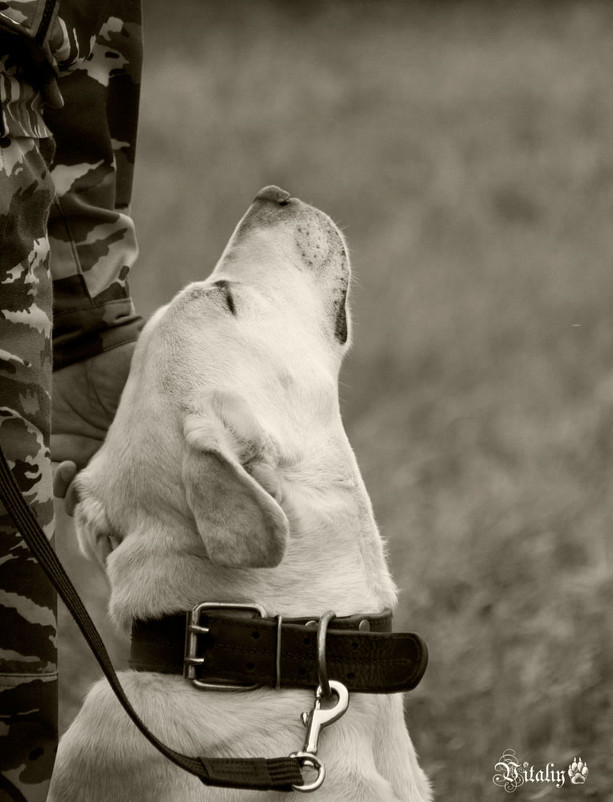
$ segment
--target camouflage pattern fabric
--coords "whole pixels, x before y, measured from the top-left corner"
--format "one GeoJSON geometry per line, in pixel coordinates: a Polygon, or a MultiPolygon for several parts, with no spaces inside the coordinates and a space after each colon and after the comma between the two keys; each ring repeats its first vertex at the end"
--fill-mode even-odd
{"type": "Polygon", "coordinates": [[[0,0],[0,29],[14,34],[24,48],[29,49],[30,57],[45,76],[45,83],[49,80],[49,76],[58,71],[58,65],[52,52],[61,52],[65,45],[63,29],[58,20],[59,0],[0,0]]]}
{"type": "MultiPolygon", "coordinates": [[[[46,219],[53,197],[53,185],[42,153],[50,155],[51,141],[25,138],[0,139],[0,419],[0,443],[20,488],[49,538],[53,531],[53,506],[49,452],[51,371],[52,365],[51,328],[52,299],[46,219]]],[[[54,758],[57,733],[57,693],[55,593],[0,504],[0,800],[44,800],[54,758]]]]}
{"type": "Polygon", "coordinates": [[[57,194],[50,216],[51,268],[54,284],[54,370],[135,339],[142,324],[134,310],[126,280],[137,255],[137,245],[129,208],[133,175],[140,80],[141,52],[140,5],[136,0],[111,0],[105,4],[105,13],[91,53],[80,65],[59,82],[66,106],[59,110],[47,110],[45,118],[58,146],[52,172],[57,194]]]}
{"type": "Polygon", "coordinates": [[[45,12],[48,6],[57,7],[57,2],[48,3],[47,0],[21,0],[17,3],[4,0],[0,0],[0,17],[7,26],[11,26],[17,31],[33,38],[40,34],[44,23],[45,12]]]}
{"type": "Polygon", "coordinates": [[[138,250],[129,208],[132,187],[142,55],[140,0],[64,0],[57,15],[57,3],[41,0],[0,0],[0,63],[6,51],[30,66],[26,82],[4,77],[4,86],[0,84],[2,103],[1,129],[5,135],[44,137],[51,131],[57,146],[52,174],[57,196],[48,221],[51,246],[51,270],[54,283],[54,370],[136,339],[143,321],[135,314],[126,280],[138,250]],[[41,117],[42,93],[49,80],[46,68],[58,75],[64,108],[46,108],[41,117]],[[44,8],[53,20],[44,36],[46,52],[34,53],[31,33],[44,8]],[[17,36],[20,26],[28,36],[17,36]]]}
{"type": "MultiPolygon", "coordinates": [[[[0,0],[0,397],[0,442],[20,487],[50,538],[54,532],[49,447],[51,367],[57,370],[135,340],[143,321],[135,315],[125,278],[138,253],[129,211],[133,169],[141,56],[140,6],[138,0],[63,0],[59,14],[56,0],[0,0]],[[55,78],[63,99],[49,107],[50,84],[55,78]]],[[[0,505],[0,800],[45,801],[57,738],[57,700],[55,594],[0,505]]]]}

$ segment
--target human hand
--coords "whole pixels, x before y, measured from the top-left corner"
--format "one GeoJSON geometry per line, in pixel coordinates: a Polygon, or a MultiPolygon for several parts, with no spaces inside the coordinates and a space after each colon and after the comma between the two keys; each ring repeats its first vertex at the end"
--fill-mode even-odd
{"type": "Polygon", "coordinates": [[[53,375],[51,453],[52,460],[60,463],[54,475],[54,494],[65,499],[65,509],[71,515],[76,501],[72,483],[78,471],[84,467],[102,444],[115,413],[128,375],[135,343],[131,342],[56,371],[53,375]]]}

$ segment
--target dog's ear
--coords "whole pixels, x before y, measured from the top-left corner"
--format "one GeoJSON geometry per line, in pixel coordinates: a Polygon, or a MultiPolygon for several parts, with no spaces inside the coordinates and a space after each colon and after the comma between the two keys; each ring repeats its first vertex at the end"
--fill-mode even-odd
{"type": "Polygon", "coordinates": [[[273,567],[280,563],[286,550],[289,533],[288,519],[273,495],[276,481],[274,472],[275,448],[244,400],[235,394],[215,392],[185,416],[184,430],[187,446],[183,461],[183,482],[188,503],[212,563],[230,567],[273,567]]]}

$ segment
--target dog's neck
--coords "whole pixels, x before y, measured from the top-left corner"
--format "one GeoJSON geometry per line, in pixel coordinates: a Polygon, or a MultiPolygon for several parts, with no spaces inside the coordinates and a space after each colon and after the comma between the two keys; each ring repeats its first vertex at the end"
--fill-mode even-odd
{"type": "Polygon", "coordinates": [[[159,517],[140,516],[139,525],[109,557],[107,567],[111,588],[111,613],[120,626],[127,628],[133,618],[149,618],[188,609],[202,601],[254,601],[260,603],[270,615],[315,616],[333,608],[337,615],[374,612],[395,606],[396,592],[385,562],[384,552],[371,507],[354,455],[343,432],[337,437],[333,455],[328,451],[324,462],[313,447],[300,460],[288,462],[280,471],[280,502],[290,522],[290,544],[281,565],[274,568],[225,568],[212,564],[207,558],[202,542],[182,515],[159,517]]]}

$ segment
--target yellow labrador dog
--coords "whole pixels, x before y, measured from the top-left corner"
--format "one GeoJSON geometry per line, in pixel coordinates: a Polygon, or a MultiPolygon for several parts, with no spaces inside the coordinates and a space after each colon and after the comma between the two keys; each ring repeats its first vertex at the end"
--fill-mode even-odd
{"type": "MultiPolygon", "coordinates": [[[[275,187],[263,188],[239,224],[209,279],[191,284],[152,317],[141,334],[119,409],[104,446],[77,480],[79,502],[74,513],[81,549],[104,565],[111,586],[110,613],[120,627],[190,609],[202,601],[257,601],[269,616],[317,618],[332,608],[338,617],[380,612],[395,605],[396,593],[366,490],[340,419],[337,374],[349,341],[347,301],[350,267],[343,237],[328,216],[275,187]]],[[[286,755],[301,748],[305,732],[299,713],[312,707],[313,690],[275,687],[226,693],[196,688],[181,676],[130,670],[119,677],[140,716],[162,741],[185,754],[230,757],[286,755]]],[[[120,707],[104,680],[92,688],[78,716],[61,741],[49,802],[198,802],[240,802],[283,798],[277,793],[208,787],[164,758],[144,739],[120,707]]],[[[328,770],[315,799],[360,802],[423,802],[431,796],[404,723],[402,695],[354,693],[346,714],[322,734],[319,753],[328,770]]]]}

